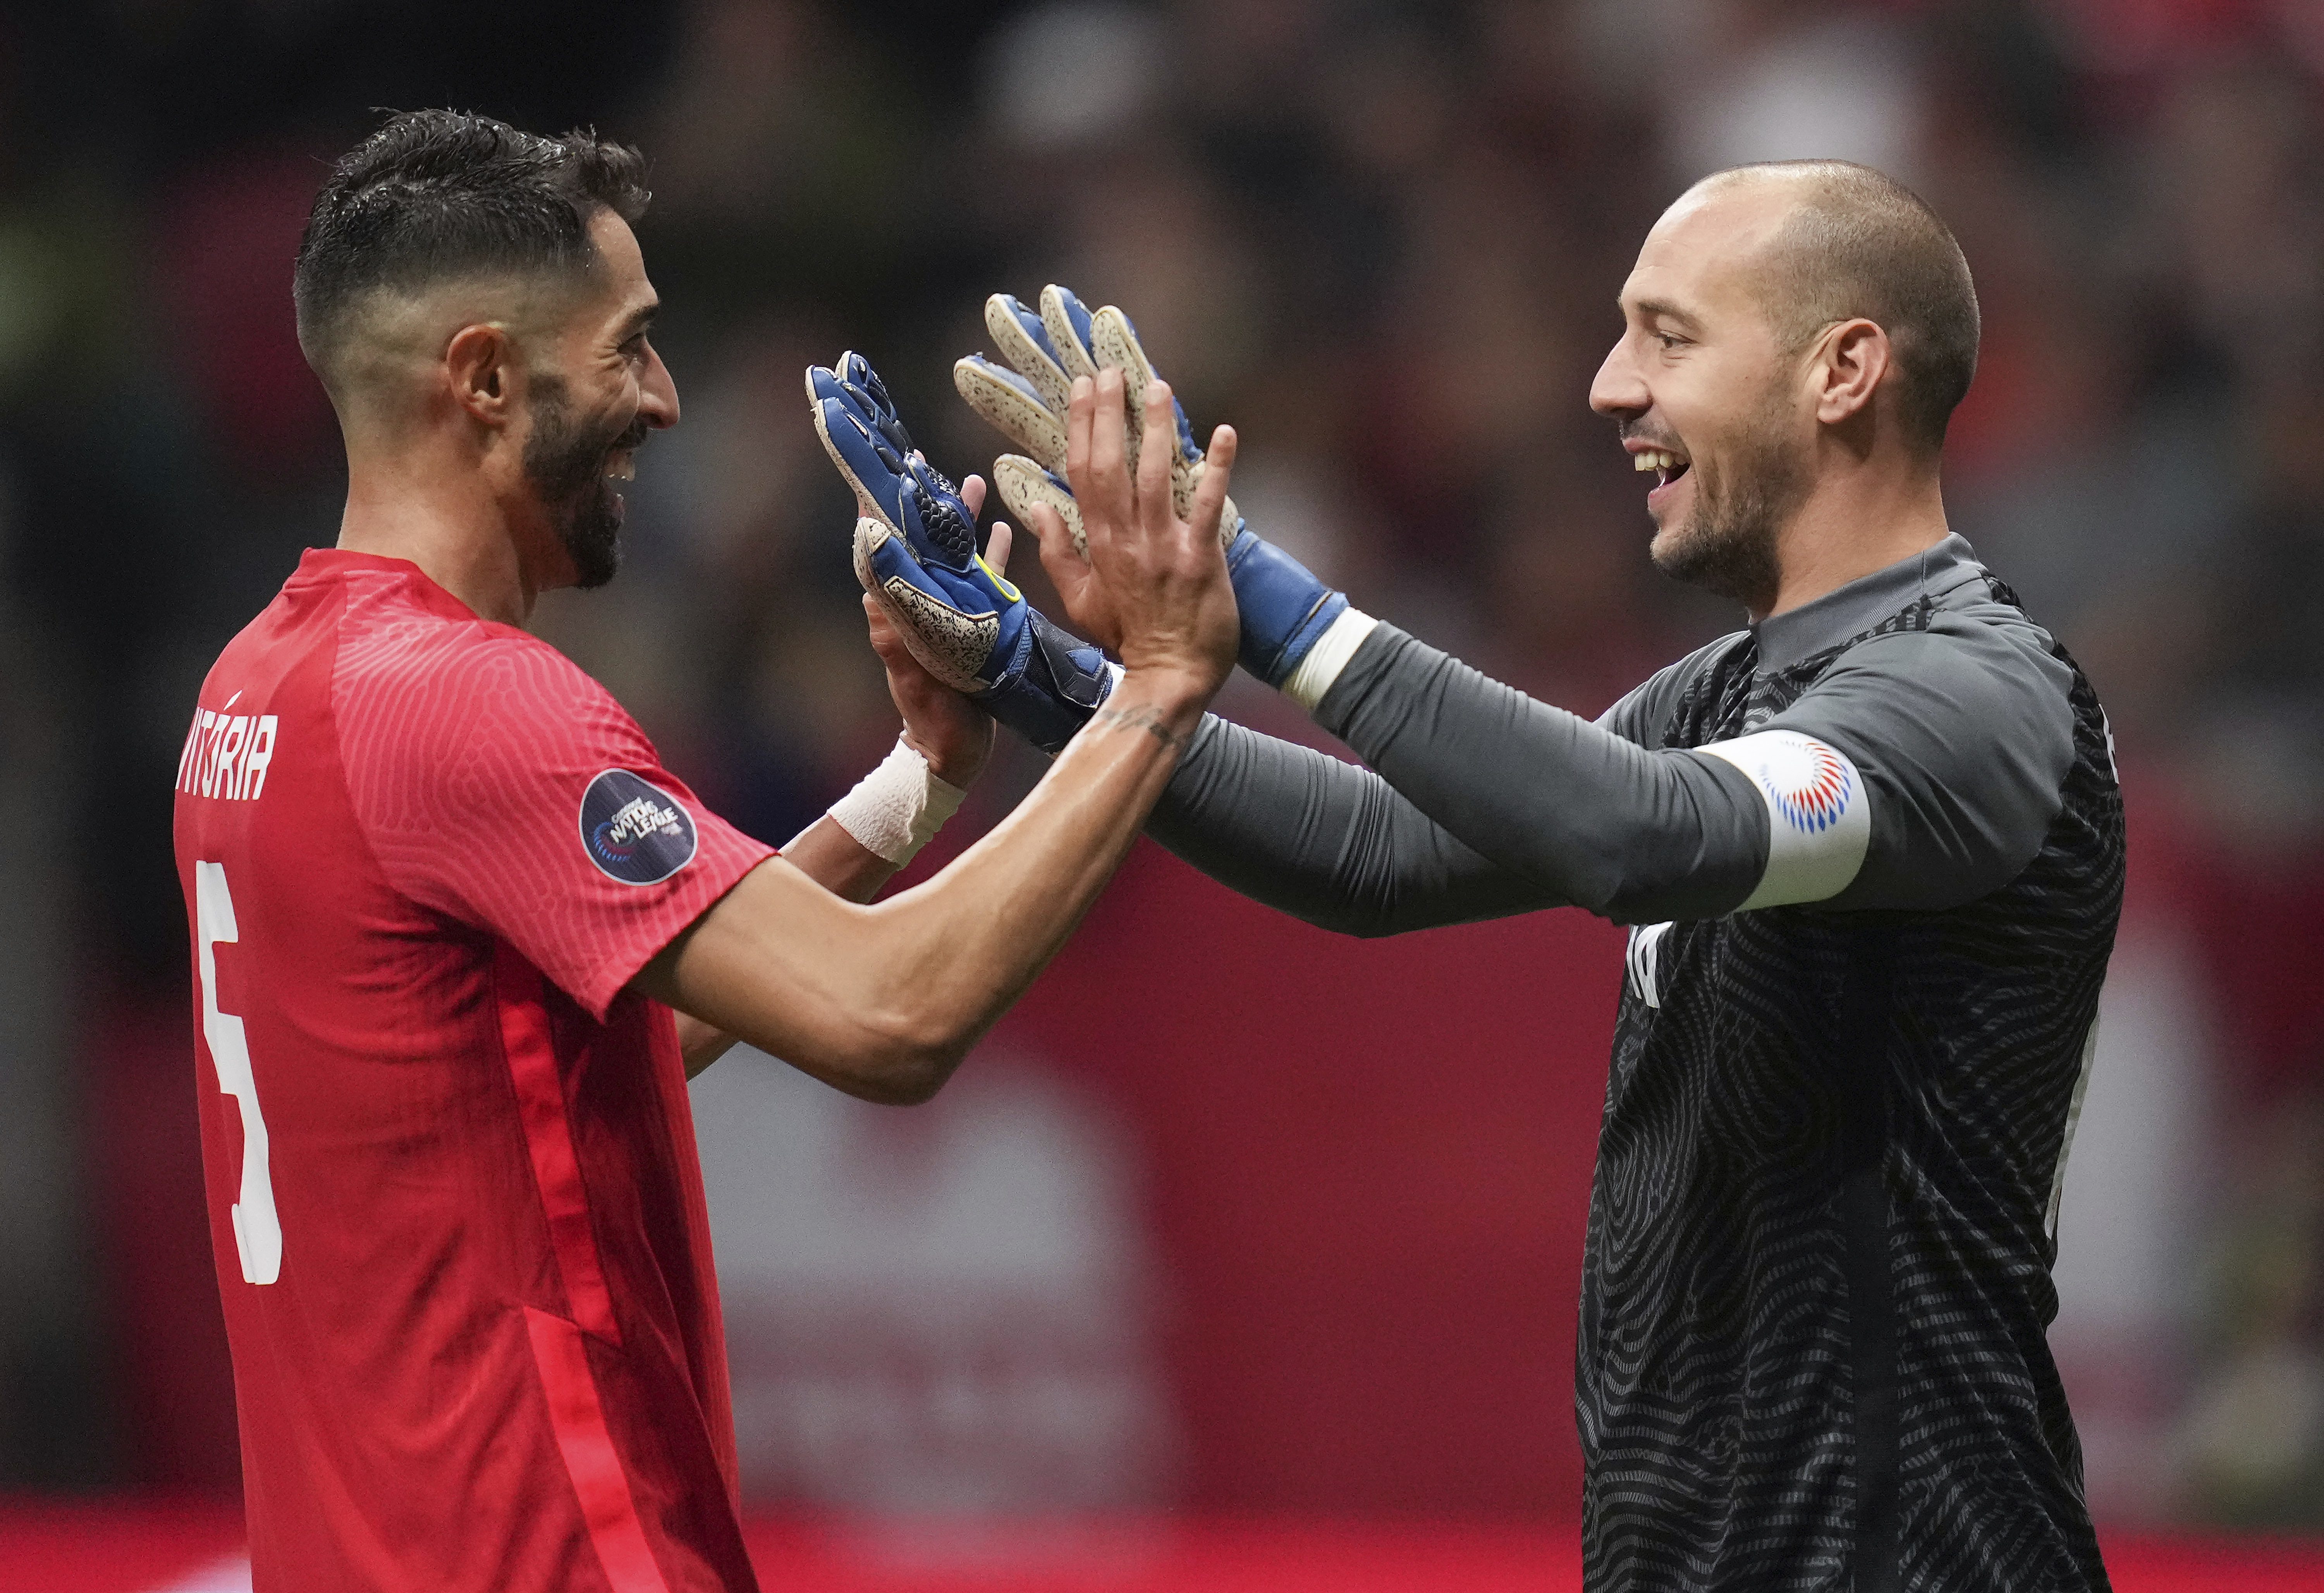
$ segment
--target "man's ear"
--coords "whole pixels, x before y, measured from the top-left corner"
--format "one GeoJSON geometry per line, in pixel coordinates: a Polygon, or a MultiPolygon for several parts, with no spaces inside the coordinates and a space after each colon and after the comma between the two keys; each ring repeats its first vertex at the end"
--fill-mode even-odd
{"type": "Polygon", "coordinates": [[[461,328],[448,341],[444,358],[450,392],[456,403],[483,424],[496,427],[505,426],[514,413],[516,367],[514,343],[505,329],[495,323],[475,323],[461,328]]]}
{"type": "Polygon", "coordinates": [[[1870,320],[1858,318],[1840,323],[1825,331],[1812,364],[1817,421],[1827,425],[1842,426],[1869,411],[1875,392],[1892,366],[1893,348],[1886,331],[1870,320]]]}

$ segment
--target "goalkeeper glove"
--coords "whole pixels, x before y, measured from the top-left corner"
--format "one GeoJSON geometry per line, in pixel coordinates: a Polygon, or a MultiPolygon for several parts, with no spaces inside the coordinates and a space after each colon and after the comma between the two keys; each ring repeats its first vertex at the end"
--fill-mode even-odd
{"type": "Polygon", "coordinates": [[[859,502],[853,558],[857,579],[880,604],[916,659],[943,683],[966,694],[1002,723],[1046,752],[1059,751],[1110,692],[1118,673],[1098,649],[1054,626],[976,552],[973,516],[953,485],[914,448],[884,387],[865,359],[850,351],[833,368],[809,366],[807,385],[817,434],[859,502]]]}
{"type": "MultiPolygon", "coordinates": [[[[1066,407],[1072,380],[1107,366],[1123,371],[1131,458],[1140,444],[1144,393],[1157,375],[1127,315],[1111,305],[1091,313],[1070,290],[1053,284],[1044,289],[1038,315],[1009,294],[994,294],[986,303],[986,326],[1008,366],[974,355],[955,362],[954,384],[967,403],[1031,456],[1003,455],[994,464],[995,483],[1012,512],[1028,523],[1034,505],[1050,507],[1065,521],[1077,551],[1086,552],[1079,514],[1065,477],[1066,407]]],[[[1230,499],[1222,515],[1222,539],[1242,628],[1239,659],[1246,670],[1271,686],[1286,687],[1323,635],[1350,609],[1345,596],[1329,588],[1291,556],[1251,533],[1230,499]]],[[[1177,443],[1173,463],[1173,492],[1178,514],[1188,515],[1204,460],[1183,407],[1173,402],[1177,443]]]]}

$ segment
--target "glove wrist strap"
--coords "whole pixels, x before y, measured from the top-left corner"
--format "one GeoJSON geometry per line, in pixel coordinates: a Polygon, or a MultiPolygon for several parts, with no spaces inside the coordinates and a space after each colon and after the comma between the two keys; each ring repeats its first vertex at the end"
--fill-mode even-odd
{"type": "Polygon", "coordinates": [[[966,793],[935,775],[925,755],[899,739],[886,759],[828,810],[833,820],[867,849],[899,868],[905,866],[957,809],[966,793]]]}
{"type": "Polygon", "coordinates": [[[1343,609],[1311,646],[1282,685],[1283,691],[1312,714],[1361,644],[1379,623],[1374,617],[1351,607],[1343,609]]]}
{"type": "Polygon", "coordinates": [[[1029,607],[1026,611],[1029,634],[1021,671],[978,700],[997,719],[1045,753],[1056,755],[1085,723],[1118,681],[1120,672],[1094,645],[1076,640],[1029,607]]]}

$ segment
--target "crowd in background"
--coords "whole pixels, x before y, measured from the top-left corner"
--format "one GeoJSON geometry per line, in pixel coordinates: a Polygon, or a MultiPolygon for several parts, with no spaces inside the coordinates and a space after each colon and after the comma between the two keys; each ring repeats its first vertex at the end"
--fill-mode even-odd
{"type": "MultiPolygon", "coordinates": [[[[1914,185],[1954,227],[1975,272],[1985,322],[1978,378],[1948,439],[1945,491],[1953,523],[2078,657],[2107,701],[2143,849],[2132,922],[2182,975],[2204,1071],[2199,1175],[2167,1196],[2195,1235],[2141,1401],[2170,1452],[2159,1513],[2225,1524],[2324,1526],[2324,11],[2302,0],[1485,0],[1455,5],[1259,0],[980,5],[708,0],[678,5],[114,3],[0,19],[0,773],[14,844],[0,847],[0,1196],[14,1230],[0,1248],[0,1478],[82,1484],[122,1477],[122,1439],[104,1416],[111,1219],[100,1177],[109,1093],[73,1062],[184,1031],[184,919],[168,850],[171,773],[202,670],[336,521],[344,479],[331,414],[294,343],[288,263],[322,166],[389,106],[455,102],[545,132],[585,120],[649,152],[655,199],[641,231],[684,422],[641,451],[623,575],[608,593],[549,599],[539,627],[609,685],[714,807],[779,844],[875,762],[894,727],[844,556],[850,506],[807,425],[799,373],[852,346],[872,357],[935,461],[955,475],[986,468],[1000,443],[951,394],[951,360],[984,347],[982,299],[1056,282],[1129,310],[1196,422],[1240,428],[1243,512],[1362,605],[1545,699],[1588,714],[1739,616],[1653,572],[1639,481],[1583,394],[1618,325],[1613,297],[1655,216],[1696,175],[1748,159],[1838,153],[1914,185]]],[[[1019,756],[978,793],[970,823],[989,822],[1035,770],[1019,756]]],[[[1274,728],[1284,710],[1243,685],[1222,706],[1274,728]]]]}

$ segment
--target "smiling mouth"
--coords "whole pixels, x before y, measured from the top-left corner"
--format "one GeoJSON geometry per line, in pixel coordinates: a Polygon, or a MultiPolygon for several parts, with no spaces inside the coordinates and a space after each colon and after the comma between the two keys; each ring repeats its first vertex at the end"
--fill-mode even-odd
{"type": "Polygon", "coordinates": [[[617,523],[624,518],[626,507],[625,498],[621,487],[635,480],[635,453],[623,453],[617,462],[610,461],[601,478],[601,486],[613,517],[617,523]]]}
{"type": "Polygon", "coordinates": [[[1666,450],[1646,449],[1633,455],[1634,469],[1640,472],[1655,471],[1658,477],[1655,491],[1670,486],[1686,474],[1691,468],[1691,461],[1666,450]]]}

